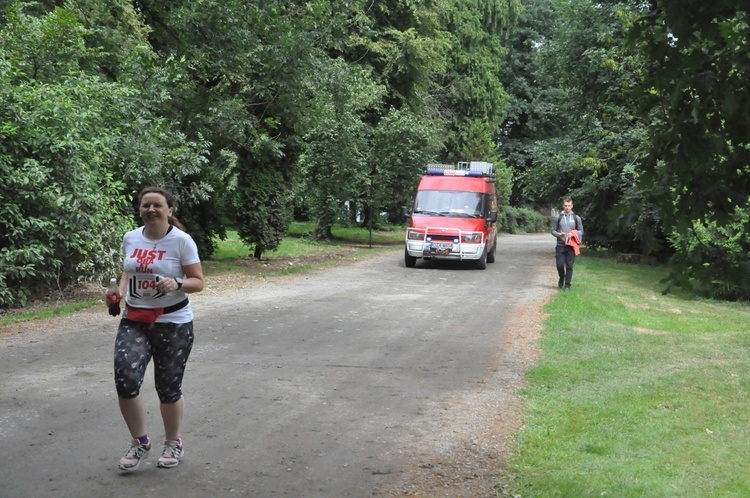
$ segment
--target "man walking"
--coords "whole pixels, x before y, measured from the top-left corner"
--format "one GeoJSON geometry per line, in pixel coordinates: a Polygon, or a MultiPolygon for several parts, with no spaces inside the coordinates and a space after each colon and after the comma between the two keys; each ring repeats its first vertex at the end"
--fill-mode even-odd
{"type": "Polygon", "coordinates": [[[558,287],[566,291],[570,290],[571,283],[575,258],[579,251],[577,246],[581,243],[583,236],[583,227],[581,218],[572,211],[573,207],[573,201],[569,198],[564,198],[562,206],[564,211],[558,215],[553,225],[551,234],[557,239],[557,243],[555,252],[556,264],[559,278],[558,283],[558,287]]]}

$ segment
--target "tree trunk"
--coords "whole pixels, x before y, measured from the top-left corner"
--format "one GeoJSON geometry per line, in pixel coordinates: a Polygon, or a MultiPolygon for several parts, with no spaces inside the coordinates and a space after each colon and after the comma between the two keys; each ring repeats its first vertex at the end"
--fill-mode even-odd
{"type": "Polygon", "coordinates": [[[332,231],[332,223],[326,221],[322,219],[319,219],[316,224],[315,228],[312,235],[312,239],[316,241],[319,240],[329,240],[333,238],[332,231]]]}
{"type": "Polygon", "coordinates": [[[358,205],[356,201],[349,201],[349,219],[352,226],[356,226],[357,222],[357,214],[358,205]]]}
{"type": "Polygon", "coordinates": [[[359,226],[365,228],[369,227],[372,215],[372,210],[368,204],[362,206],[362,213],[359,226]]]}

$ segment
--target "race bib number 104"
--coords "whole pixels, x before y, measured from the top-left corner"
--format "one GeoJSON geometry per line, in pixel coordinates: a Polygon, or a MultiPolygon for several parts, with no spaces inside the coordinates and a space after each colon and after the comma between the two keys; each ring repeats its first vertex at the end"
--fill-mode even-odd
{"type": "Polygon", "coordinates": [[[133,297],[141,299],[152,299],[160,297],[164,295],[157,290],[156,284],[165,277],[153,274],[136,274],[131,276],[130,283],[130,293],[133,297]]]}

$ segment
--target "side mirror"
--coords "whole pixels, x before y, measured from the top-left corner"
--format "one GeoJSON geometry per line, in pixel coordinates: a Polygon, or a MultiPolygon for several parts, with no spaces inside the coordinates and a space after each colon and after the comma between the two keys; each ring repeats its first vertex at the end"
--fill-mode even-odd
{"type": "Polygon", "coordinates": [[[497,222],[498,218],[498,211],[491,211],[490,213],[489,220],[490,222],[495,223],[497,222]]]}
{"type": "Polygon", "coordinates": [[[407,218],[410,216],[408,211],[407,206],[402,206],[401,209],[401,213],[402,217],[407,218]]]}

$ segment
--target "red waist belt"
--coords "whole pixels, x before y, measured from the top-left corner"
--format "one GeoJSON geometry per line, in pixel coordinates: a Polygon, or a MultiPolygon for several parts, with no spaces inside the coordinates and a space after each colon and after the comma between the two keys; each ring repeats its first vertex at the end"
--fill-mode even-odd
{"type": "Polygon", "coordinates": [[[174,312],[187,306],[189,302],[188,298],[174,305],[162,308],[144,308],[134,307],[126,303],[127,312],[126,319],[139,322],[150,323],[155,323],[158,317],[162,315],[174,312]]]}

